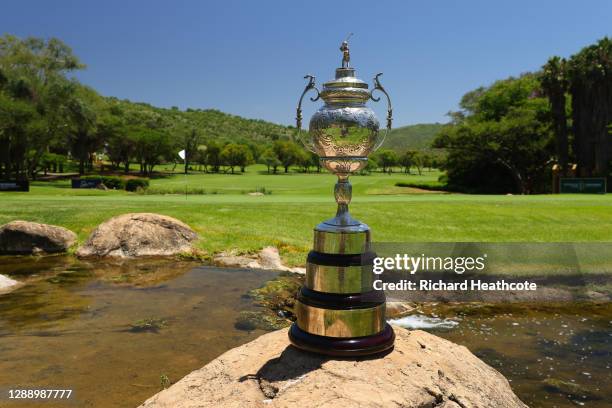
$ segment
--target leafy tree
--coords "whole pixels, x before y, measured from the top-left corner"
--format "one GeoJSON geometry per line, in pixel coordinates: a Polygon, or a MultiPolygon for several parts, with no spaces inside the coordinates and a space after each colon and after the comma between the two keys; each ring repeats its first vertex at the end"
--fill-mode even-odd
{"type": "Polygon", "coordinates": [[[606,176],[611,179],[612,151],[608,128],[612,120],[612,39],[605,37],[594,44],[584,48],[567,60],[553,56],[542,68],[540,79],[541,86],[550,104],[556,139],[556,154],[563,174],[567,174],[568,160],[572,159],[572,155],[578,166],[578,175],[583,176],[606,176]]]}
{"type": "Polygon", "coordinates": [[[125,173],[128,173],[131,160],[135,152],[135,139],[133,138],[125,119],[123,110],[120,108],[111,108],[107,113],[102,116],[98,123],[98,129],[105,142],[104,146],[108,157],[111,162],[113,168],[116,169],[123,164],[125,173]]]}
{"type": "Polygon", "coordinates": [[[410,168],[413,166],[414,162],[414,157],[416,153],[415,151],[409,151],[411,150],[404,152],[399,158],[398,162],[402,167],[404,169],[404,173],[409,174],[410,172],[410,168]]]}
{"type": "Polygon", "coordinates": [[[0,93],[0,151],[3,177],[9,179],[12,174],[18,179],[28,177],[24,173],[26,166],[26,155],[33,143],[35,138],[33,130],[34,121],[38,119],[37,113],[34,106],[25,101],[13,99],[4,93],[0,93]]]}
{"type": "Polygon", "coordinates": [[[259,159],[259,163],[267,165],[267,171],[269,174],[272,167],[274,175],[277,173],[277,168],[282,165],[281,161],[278,158],[276,154],[273,149],[269,148],[262,153],[259,159]]]}
{"type": "Polygon", "coordinates": [[[184,148],[185,152],[184,167],[185,165],[184,173],[187,174],[188,173],[189,163],[194,160],[196,155],[197,149],[200,144],[201,138],[199,132],[195,128],[191,128],[191,129],[183,133],[182,147],[184,148]]]}
{"type": "Polygon", "coordinates": [[[566,60],[558,57],[551,57],[543,67],[539,77],[542,89],[545,94],[549,99],[553,123],[556,142],[556,152],[563,174],[567,174],[568,170],[568,129],[566,108],[567,104],[566,93],[569,85],[567,75],[566,60]]]}
{"type": "Polygon", "coordinates": [[[300,148],[296,153],[296,164],[299,165],[304,173],[308,173],[310,168],[313,163],[312,156],[306,151],[300,148]]]}
{"type": "Polygon", "coordinates": [[[17,178],[25,178],[35,176],[42,158],[52,144],[60,138],[66,126],[65,117],[65,102],[68,96],[74,89],[74,83],[65,78],[67,73],[83,67],[67,45],[56,39],[44,40],[36,38],[21,39],[10,35],[5,35],[0,38],[0,153],[2,172],[5,177],[10,177],[11,173],[17,178]]]}
{"type": "Polygon", "coordinates": [[[143,175],[150,175],[153,171],[154,166],[174,156],[172,144],[168,133],[162,129],[152,129],[142,127],[134,132],[135,140],[135,156],[140,165],[140,173],[143,175]]]}
{"type": "Polygon", "coordinates": [[[206,146],[206,152],[205,156],[207,165],[211,166],[212,172],[217,173],[219,172],[222,163],[221,154],[221,146],[217,143],[213,141],[209,141],[206,146]]]}
{"type": "Polygon", "coordinates": [[[440,158],[434,155],[432,155],[431,163],[431,167],[432,169],[436,169],[440,167],[442,162],[440,158]]]}
{"type": "Polygon", "coordinates": [[[413,164],[416,168],[419,175],[422,175],[422,168],[430,168],[431,170],[433,160],[433,156],[425,151],[413,151],[412,154],[413,160],[413,164]]]}
{"type": "Polygon", "coordinates": [[[259,163],[259,161],[260,157],[265,150],[269,147],[269,144],[260,143],[256,143],[251,140],[245,138],[239,143],[245,145],[250,149],[252,158],[253,158],[253,163],[259,163]]]}
{"type": "Polygon", "coordinates": [[[238,166],[243,171],[246,166],[253,161],[251,152],[248,146],[233,143],[229,143],[223,148],[221,152],[221,159],[224,164],[230,167],[232,175],[234,172],[234,168],[238,166]]]}
{"type": "Polygon", "coordinates": [[[367,160],[367,164],[366,165],[360,172],[360,174],[365,175],[367,175],[377,170],[379,166],[377,161],[375,157],[371,156],[369,156],[367,160]]]}
{"type": "Polygon", "coordinates": [[[611,177],[612,143],[609,137],[608,127],[612,122],[612,39],[605,37],[595,44],[584,48],[578,53],[569,59],[566,72],[571,96],[572,118],[572,125],[574,136],[574,148],[579,168],[579,173],[583,176],[590,176],[595,175],[611,177]]]}
{"type": "Polygon", "coordinates": [[[321,172],[321,161],[319,157],[316,153],[310,152],[306,152],[309,158],[309,166],[316,167],[317,174],[321,172]]]}
{"type": "Polygon", "coordinates": [[[382,169],[383,172],[387,172],[391,173],[394,166],[398,165],[399,161],[399,157],[395,151],[387,149],[381,149],[375,156],[377,162],[382,169]]]}
{"type": "Polygon", "coordinates": [[[451,188],[474,192],[501,193],[511,191],[525,194],[541,191],[547,186],[544,169],[550,164],[553,139],[551,130],[550,113],[546,99],[536,96],[539,86],[537,78],[534,74],[526,74],[518,78],[511,78],[497,82],[485,89],[478,92],[478,96],[468,105],[464,105],[463,118],[447,126],[436,139],[435,146],[446,148],[449,156],[445,165],[448,175],[448,183],[451,188]]]}
{"type": "Polygon", "coordinates": [[[46,176],[48,171],[56,173],[58,172],[63,173],[63,166],[66,160],[66,156],[60,154],[50,153],[45,153],[41,158],[40,162],[42,170],[46,176]]]}
{"type": "Polygon", "coordinates": [[[92,155],[102,142],[97,127],[97,112],[95,104],[101,102],[100,98],[93,90],[81,86],[68,100],[67,107],[69,122],[68,140],[71,147],[72,154],[79,162],[79,175],[85,174],[85,165],[92,162],[92,155]]]}
{"type": "Polygon", "coordinates": [[[273,149],[276,155],[284,168],[284,172],[288,174],[289,167],[297,163],[301,156],[303,151],[300,146],[293,142],[289,141],[278,140],[274,142],[273,149]]]}

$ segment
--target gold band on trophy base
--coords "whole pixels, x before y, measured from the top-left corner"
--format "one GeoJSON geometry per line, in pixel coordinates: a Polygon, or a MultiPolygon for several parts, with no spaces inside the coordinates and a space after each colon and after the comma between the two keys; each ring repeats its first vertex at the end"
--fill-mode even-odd
{"type": "Polygon", "coordinates": [[[340,232],[320,231],[315,229],[314,234],[314,241],[313,250],[321,253],[332,254],[358,254],[362,253],[370,241],[370,231],[356,232],[346,233],[340,232]]]}
{"type": "Polygon", "coordinates": [[[386,323],[384,318],[385,314],[385,303],[370,308],[350,309],[327,309],[318,307],[310,306],[299,301],[296,304],[298,317],[297,322],[298,327],[304,331],[315,335],[340,338],[361,337],[374,335],[380,332],[384,329],[386,323]]]}
{"type": "Polygon", "coordinates": [[[320,265],[308,262],[306,268],[306,278],[305,285],[310,289],[321,292],[344,294],[367,292],[372,289],[373,280],[372,269],[372,265],[351,266],[320,265]]]}

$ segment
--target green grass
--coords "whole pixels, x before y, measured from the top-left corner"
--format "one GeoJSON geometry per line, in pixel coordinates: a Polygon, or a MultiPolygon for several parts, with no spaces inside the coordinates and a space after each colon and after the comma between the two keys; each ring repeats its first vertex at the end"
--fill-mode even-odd
{"type": "MultiPolygon", "coordinates": [[[[265,165],[255,165],[247,168],[247,173],[223,174],[206,174],[198,172],[192,172],[186,175],[180,173],[168,173],[155,176],[151,181],[150,190],[157,194],[169,193],[184,194],[185,190],[191,191],[195,190],[202,191],[206,194],[245,194],[263,188],[274,195],[324,195],[331,198],[336,177],[322,170],[320,174],[315,172],[305,174],[292,171],[288,173],[267,174],[265,165]]],[[[407,175],[397,169],[393,174],[374,173],[367,176],[356,176],[352,177],[354,195],[371,194],[384,194],[390,192],[396,182],[408,182],[419,183],[436,182],[440,174],[438,171],[426,171],[420,176],[413,170],[413,174],[407,175]]],[[[70,180],[60,180],[51,182],[33,182],[32,193],[55,195],[107,195],[108,192],[93,190],[71,190],[70,185],[70,180]]],[[[169,172],[172,168],[159,166],[169,172]]],[[[182,170],[182,166],[176,166],[178,171],[182,170]]]]}
{"type": "MultiPolygon", "coordinates": [[[[228,249],[251,252],[267,245],[278,245],[284,258],[291,264],[302,264],[312,242],[312,227],[335,214],[333,195],[334,176],[326,174],[260,174],[261,168],[254,166],[248,173],[237,175],[175,175],[151,180],[151,188],[198,186],[218,193],[201,195],[140,195],[123,191],[71,190],[67,181],[48,183],[34,182],[30,193],[0,193],[0,224],[17,219],[61,225],[75,231],[82,243],[97,225],[112,216],[129,212],[154,212],[176,217],[193,227],[202,236],[197,247],[210,253],[228,249]],[[273,194],[263,196],[252,196],[243,193],[263,187],[273,194]]],[[[493,196],[450,194],[396,194],[403,190],[394,184],[400,181],[436,180],[438,173],[432,172],[422,176],[397,174],[379,174],[352,177],[354,191],[351,212],[357,218],[370,225],[375,241],[482,241],[515,242],[612,241],[612,195],[493,196]]]]}

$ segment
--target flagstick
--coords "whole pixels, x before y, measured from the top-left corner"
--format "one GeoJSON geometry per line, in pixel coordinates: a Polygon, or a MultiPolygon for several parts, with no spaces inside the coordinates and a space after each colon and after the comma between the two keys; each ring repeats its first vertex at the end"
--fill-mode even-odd
{"type": "Polygon", "coordinates": [[[185,198],[187,202],[187,173],[188,169],[187,168],[187,164],[186,160],[187,154],[186,150],[180,150],[182,151],[178,152],[178,156],[184,161],[184,182],[185,198]]]}

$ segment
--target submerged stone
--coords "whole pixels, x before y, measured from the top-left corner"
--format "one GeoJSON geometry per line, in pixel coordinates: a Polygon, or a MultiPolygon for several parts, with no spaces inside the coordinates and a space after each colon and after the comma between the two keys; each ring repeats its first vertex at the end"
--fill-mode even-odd
{"type": "Polygon", "coordinates": [[[269,331],[271,330],[275,330],[286,327],[290,324],[290,321],[279,316],[275,316],[266,311],[244,311],[239,314],[233,327],[239,330],[252,331],[257,329],[269,331]]]}
{"type": "Polygon", "coordinates": [[[147,319],[142,319],[135,322],[131,325],[130,331],[135,333],[144,332],[152,332],[157,333],[161,329],[167,326],[167,322],[165,319],[157,318],[145,318],[147,319]]]}
{"type": "Polygon", "coordinates": [[[284,316],[289,318],[293,318],[295,313],[294,309],[296,297],[299,289],[304,284],[304,276],[291,273],[285,272],[280,274],[274,279],[269,281],[262,287],[250,291],[249,296],[254,299],[256,303],[267,308],[276,314],[281,311],[284,316]]]}
{"type": "Polygon", "coordinates": [[[592,391],[591,391],[586,387],[576,383],[568,381],[564,381],[556,378],[548,378],[543,380],[544,388],[548,390],[548,391],[561,393],[565,395],[569,398],[583,401],[588,400],[597,400],[602,398],[592,391]]]}

